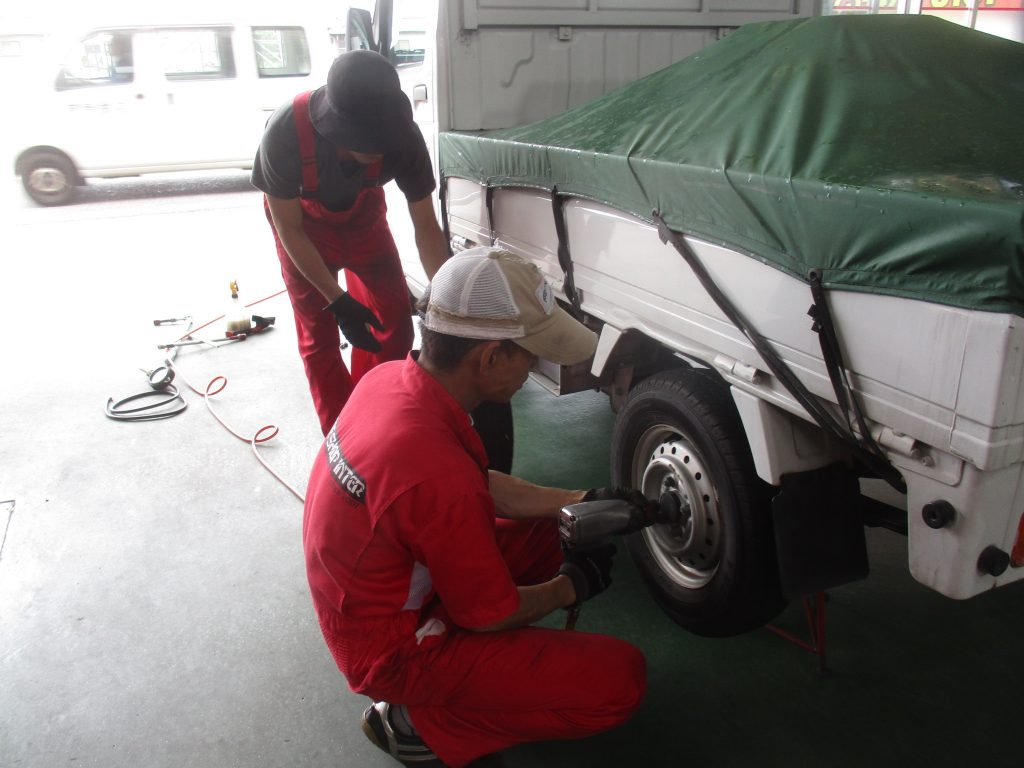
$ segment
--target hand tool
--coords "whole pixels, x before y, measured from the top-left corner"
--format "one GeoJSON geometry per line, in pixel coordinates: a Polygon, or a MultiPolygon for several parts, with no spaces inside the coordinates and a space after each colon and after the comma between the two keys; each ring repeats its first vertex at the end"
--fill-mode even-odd
{"type": "MultiPolygon", "coordinates": [[[[664,494],[659,501],[647,500],[646,505],[642,508],[628,501],[619,499],[583,502],[562,507],[558,516],[559,535],[563,550],[585,549],[598,546],[610,537],[629,534],[655,524],[675,524],[689,515],[689,506],[681,504],[678,498],[670,494],[664,494]]],[[[576,605],[568,611],[566,629],[574,629],[581,607],[576,605]]]]}

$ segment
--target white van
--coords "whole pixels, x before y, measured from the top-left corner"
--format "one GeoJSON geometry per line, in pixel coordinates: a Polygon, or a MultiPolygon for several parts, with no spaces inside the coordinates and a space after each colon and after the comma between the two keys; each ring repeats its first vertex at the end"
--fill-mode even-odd
{"type": "Polygon", "coordinates": [[[90,177],[113,178],[159,172],[251,167],[267,117],[292,95],[321,86],[336,52],[326,22],[317,24],[286,23],[256,24],[226,23],[111,26],[94,28],[77,37],[45,82],[30,95],[15,126],[11,126],[15,171],[29,196],[42,206],[68,203],[77,187],[90,177]]]}

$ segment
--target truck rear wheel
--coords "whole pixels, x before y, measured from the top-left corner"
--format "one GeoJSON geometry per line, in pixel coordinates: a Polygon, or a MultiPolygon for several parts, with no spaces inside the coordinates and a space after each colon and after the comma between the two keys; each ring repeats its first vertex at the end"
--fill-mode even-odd
{"type": "Polygon", "coordinates": [[[27,194],[37,203],[44,206],[56,206],[65,204],[70,201],[74,193],[77,180],[77,174],[71,162],[62,155],[52,152],[40,152],[28,158],[21,170],[22,184],[27,194]]]}
{"type": "Polygon", "coordinates": [[[616,421],[611,444],[614,482],[642,489],[646,496],[677,504],[682,511],[679,524],[654,526],[629,537],[626,545],[654,597],[668,615],[687,630],[703,636],[727,636],[744,632],[769,622],[785,605],[779,586],[770,507],[770,487],[757,477],[743,429],[727,386],[711,372],[692,369],[660,373],[643,381],[631,392],[616,421]]]}

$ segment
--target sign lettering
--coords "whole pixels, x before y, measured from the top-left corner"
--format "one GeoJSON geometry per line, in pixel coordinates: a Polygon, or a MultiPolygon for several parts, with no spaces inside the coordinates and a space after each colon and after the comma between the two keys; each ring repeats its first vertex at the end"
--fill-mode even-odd
{"type": "MultiPolygon", "coordinates": [[[[839,12],[854,10],[870,10],[874,7],[881,11],[897,11],[900,5],[900,0],[866,0],[832,0],[832,10],[839,12]]],[[[921,8],[922,12],[935,11],[971,11],[971,0],[922,0],[921,8]]],[[[981,11],[990,10],[1024,10],[1024,0],[977,0],[977,10],[981,11]]]]}
{"type": "Polygon", "coordinates": [[[365,503],[366,485],[362,477],[350,466],[342,453],[336,431],[333,427],[325,439],[325,450],[328,463],[333,477],[341,489],[347,493],[354,499],[361,503],[365,503]]]}

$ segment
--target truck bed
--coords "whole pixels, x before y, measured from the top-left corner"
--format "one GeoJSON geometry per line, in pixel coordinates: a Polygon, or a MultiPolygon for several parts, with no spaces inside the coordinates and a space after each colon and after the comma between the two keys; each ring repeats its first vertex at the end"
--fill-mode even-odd
{"type": "Polygon", "coordinates": [[[445,176],[470,179],[492,187],[530,187],[603,203],[649,222],[656,210],[673,230],[746,254],[800,279],[819,269],[827,287],[884,294],[1024,316],[1024,224],[1024,46],[926,17],[843,16],[747,25],[699,53],[583,106],[524,127],[479,133],[445,133],[440,136],[440,165],[445,176]]]}

